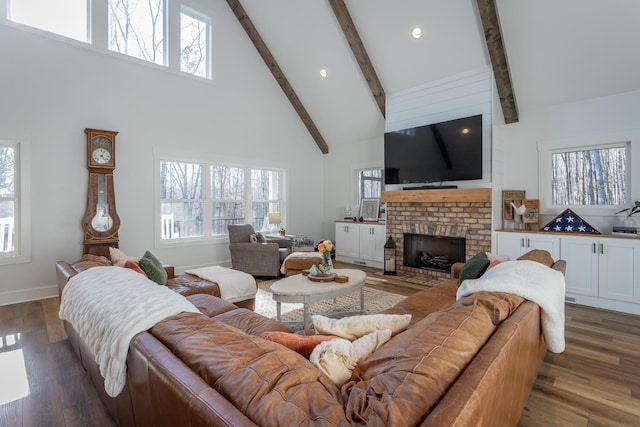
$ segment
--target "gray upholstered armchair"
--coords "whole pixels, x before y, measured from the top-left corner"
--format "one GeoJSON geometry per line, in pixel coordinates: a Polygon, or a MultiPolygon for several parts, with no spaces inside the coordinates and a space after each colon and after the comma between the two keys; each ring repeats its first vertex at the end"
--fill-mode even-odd
{"type": "Polygon", "coordinates": [[[255,276],[273,276],[277,277],[280,273],[281,264],[284,259],[291,251],[291,242],[283,239],[278,241],[278,243],[268,243],[263,241],[251,242],[251,235],[256,234],[255,230],[251,224],[241,224],[243,225],[228,224],[229,240],[229,247],[233,269],[245,272],[255,276]]]}

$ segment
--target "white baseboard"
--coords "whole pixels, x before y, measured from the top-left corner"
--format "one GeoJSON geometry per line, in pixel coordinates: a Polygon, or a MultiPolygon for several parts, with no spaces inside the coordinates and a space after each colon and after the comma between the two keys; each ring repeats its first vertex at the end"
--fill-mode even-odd
{"type": "Polygon", "coordinates": [[[59,296],[57,285],[53,285],[44,287],[0,293],[0,305],[6,305],[19,303],[55,297],[59,296]]]}

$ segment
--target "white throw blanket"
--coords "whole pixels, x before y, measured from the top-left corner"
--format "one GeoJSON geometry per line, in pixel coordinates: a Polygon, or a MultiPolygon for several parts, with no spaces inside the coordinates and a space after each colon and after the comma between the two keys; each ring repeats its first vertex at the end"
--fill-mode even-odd
{"type": "Polygon", "coordinates": [[[481,291],[504,292],[514,294],[538,304],[541,309],[541,325],[544,337],[551,352],[562,353],[565,347],[565,338],[564,334],[565,322],[564,306],[565,302],[565,281],[562,273],[537,262],[528,260],[501,262],[477,279],[468,279],[463,281],[457,292],[457,299],[481,291]]]}
{"type": "Polygon", "coordinates": [[[232,303],[249,299],[254,298],[257,292],[257,287],[255,279],[250,274],[235,270],[219,266],[210,266],[186,271],[186,273],[194,275],[201,278],[218,284],[220,291],[221,299],[232,303]]]}
{"type": "Polygon", "coordinates": [[[100,368],[100,372],[105,380],[105,390],[109,396],[116,397],[122,390],[126,380],[126,358],[131,339],[138,333],[149,329],[164,318],[183,312],[199,313],[199,310],[182,296],[164,286],[159,285],[133,270],[114,266],[90,268],[72,277],[63,289],[59,314],[60,318],[69,322],[92,351],[100,368]]]}

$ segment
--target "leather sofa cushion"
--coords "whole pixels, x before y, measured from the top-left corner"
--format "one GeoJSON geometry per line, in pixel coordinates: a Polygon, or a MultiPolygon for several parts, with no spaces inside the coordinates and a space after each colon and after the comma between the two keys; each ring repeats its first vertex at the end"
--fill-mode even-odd
{"type": "Polygon", "coordinates": [[[271,319],[244,308],[237,308],[215,316],[215,320],[219,321],[231,326],[235,327],[248,334],[259,336],[268,331],[292,332],[292,330],[276,320],[271,319]]]}
{"type": "Polygon", "coordinates": [[[517,260],[529,260],[538,262],[548,267],[552,267],[554,265],[554,261],[550,253],[545,250],[535,249],[528,252],[517,258],[517,260]]]}
{"type": "Polygon", "coordinates": [[[449,279],[437,285],[416,293],[399,302],[395,306],[385,310],[381,313],[388,314],[411,314],[412,316],[409,328],[411,327],[430,314],[449,307],[456,301],[456,294],[459,284],[459,279],[449,279]]]}
{"type": "Polygon", "coordinates": [[[235,328],[200,314],[184,313],[162,320],[149,331],[209,385],[222,395],[256,424],[273,426],[292,425],[334,426],[347,424],[339,390],[331,381],[302,356],[276,343],[247,334],[235,328]]]}
{"type": "Polygon", "coordinates": [[[493,323],[497,326],[514,312],[524,300],[522,297],[508,293],[494,292],[488,292],[482,291],[462,298],[453,305],[455,307],[475,305],[475,304],[484,306],[486,310],[490,313],[493,323]]]}
{"type": "Polygon", "coordinates": [[[109,259],[103,256],[99,256],[90,254],[84,254],[81,258],[71,264],[71,267],[78,273],[93,267],[98,266],[111,266],[113,265],[109,259]]]}
{"type": "Polygon", "coordinates": [[[222,313],[237,309],[237,306],[220,298],[207,294],[194,294],[186,297],[188,301],[192,303],[200,312],[209,317],[213,317],[222,313]]]}
{"type": "Polygon", "coordinates": [[[430,314],[411,328],[393,338],[356,367],[349,382],[341,388],[348,420],[368,425],[418,425],[432,409],[493,333],[496,328],[486,307],[480,304],[453,307],[430,314]],[[421,403],[416,403],[417,397],[421,403]]]}
{"type": "Polygon", "coordinates": [[[184,296],[187,296],[197,294],[207,294],[219,297],[220,296],[220,292],[218,284],[200,278],[194,275],[185,273],[177,275],[173,278],[167,280],[166,286],[178,293],[184,296]]]}

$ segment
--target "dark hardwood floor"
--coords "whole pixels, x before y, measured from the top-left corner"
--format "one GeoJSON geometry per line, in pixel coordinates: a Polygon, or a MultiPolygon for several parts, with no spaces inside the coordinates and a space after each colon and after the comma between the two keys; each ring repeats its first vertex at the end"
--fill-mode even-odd
{"type": "MultiPolygon", "coordinates": [[[[519,426],[640,426],[640,316],[636,316],[573,305],[566,305],[566,351],[561,354],[547,354],[521,419],[519,426]]],[[[84,371],[68,343],[62,324],[58,318],[59,298],[41,300],[12,305],[0,306],[0,426],[66,427],[77,426],[114,426],[113,422],[104,409],[88,376],[84,371]]],[[[403,281],[398,277],[384,276],[372,286],[387,291],[408,295],[418,291],[421,286],[403,281]]],[[[363,268],[368,273],[375,274],[379,270],[363,268]]]]}

